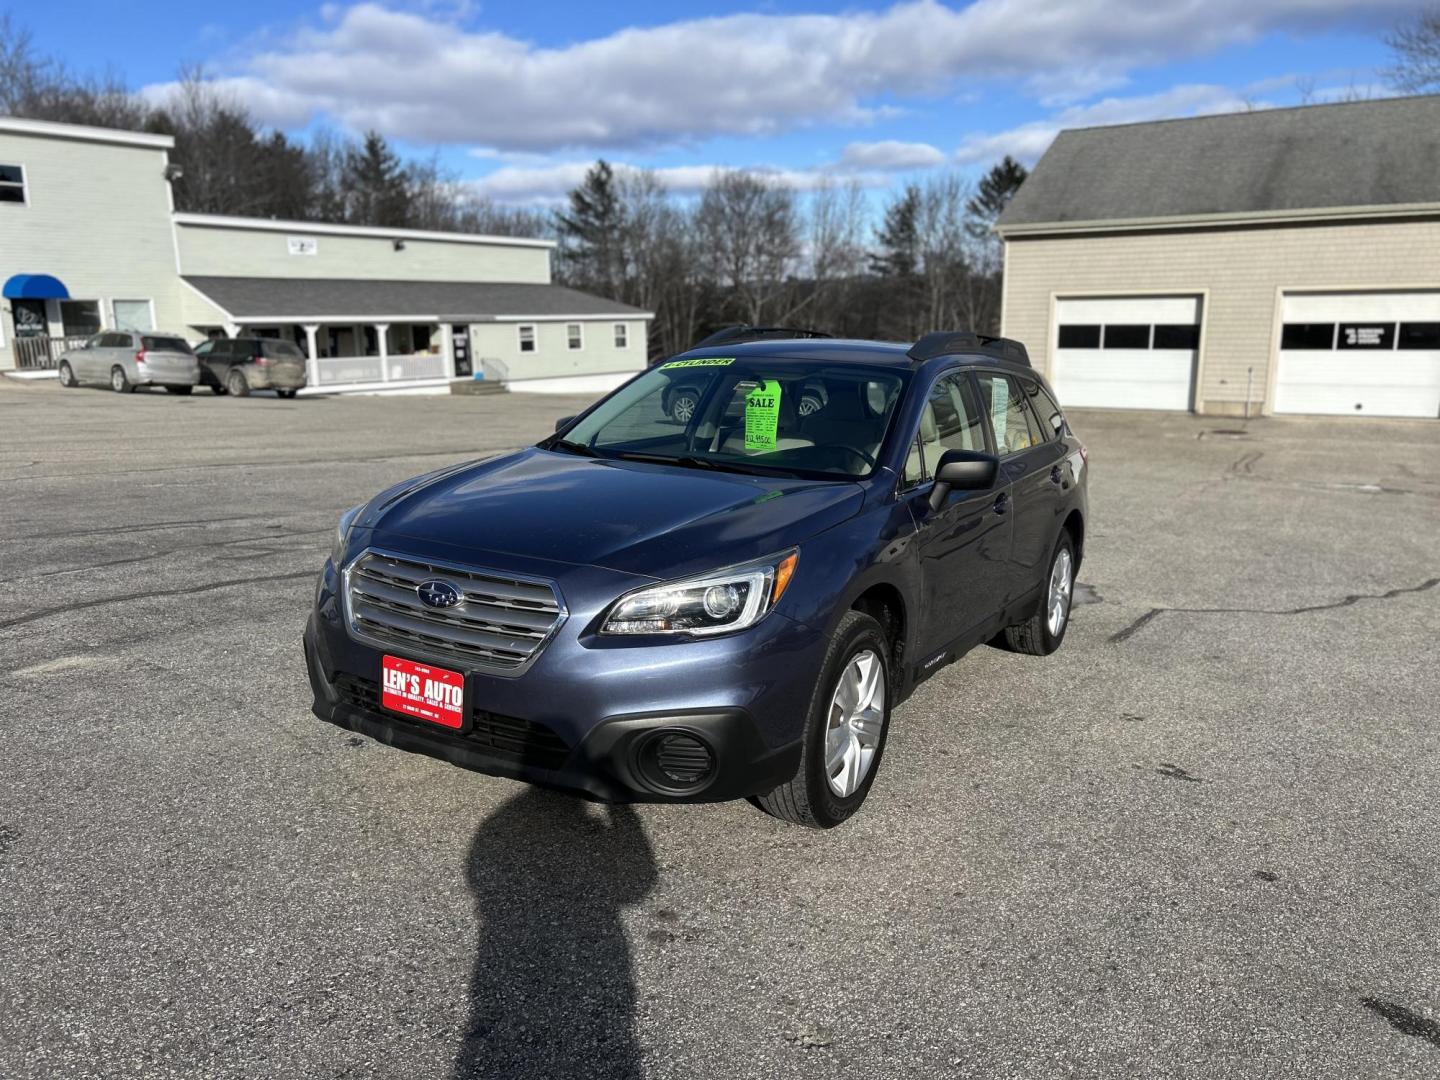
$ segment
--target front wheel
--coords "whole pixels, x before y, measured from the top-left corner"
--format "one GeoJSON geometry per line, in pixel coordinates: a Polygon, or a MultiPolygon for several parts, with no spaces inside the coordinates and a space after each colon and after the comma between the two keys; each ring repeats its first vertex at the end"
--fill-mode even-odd
{"type": "Polygon", "coordinates": [[[134,386],[129,380],[122,366],[117,365],[111,368],[110,385],[113,391],[120,393],[128,393],[133,391],[134,386]]]}
{"type": "Polygon", "coordinates": [[[1065,636],[1071,611],[1076,563],[1073,543],[1068,532],[1062,530],[1053,552],[1049,570],[1036,609],[1029,619],[1005,629],[1002,634],[1004,645],[1011,651],[1033,655],[1049,655],[1059,648],[1065,636]]]}
{"type": "Polygon", "coordinates": [[[68,362],[62,361],[58,368],[58,380],[60,385],[65,388],[72,388],[77,387],[78,383],[68,362]]]}
{"type": "Polygon", "coordinates": [[[852,609],[841,619],[826,656],[807,717],[800,765],[792,780],[753,800],[774,817],[815,828],[831,828],[844,822],[860,808],[872,785],[883,754],[893,698],[890,675],[890,647],[882,626],[871,616],[852,609]]]}

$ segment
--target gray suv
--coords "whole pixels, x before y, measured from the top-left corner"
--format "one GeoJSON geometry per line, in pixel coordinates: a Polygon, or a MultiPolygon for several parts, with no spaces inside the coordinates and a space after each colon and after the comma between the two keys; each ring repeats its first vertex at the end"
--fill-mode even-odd
{"type": "Polygon", "coordinates": [[[107,383],[116,392],[127,393],[142,385],[159,385],[171,393],[189,394],[201,378],[196,358],[183,336],[156,331],[148,332],[108,330],[93,335],[79,348],[67,350],[58,363],[58,376],[62,387],[75,387],[83,383],[107,383]]]}
{"type": "Polygon", "coordinates": [[[281,398],[293,398],[306,384],[306,360],[303,352],[292,342],[269,338],[247,338],[231,339],[218,338],[202,343],[195,351],[200,364],[200,381],[218,395],[246,396],[253,390],[273,389],[281,398]]]}

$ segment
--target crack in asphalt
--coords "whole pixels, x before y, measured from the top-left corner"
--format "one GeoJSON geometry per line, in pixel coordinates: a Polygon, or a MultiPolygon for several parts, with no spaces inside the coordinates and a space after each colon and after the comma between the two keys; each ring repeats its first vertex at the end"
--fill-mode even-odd
{"type": "Polygon", "coordinates": [[[1108,638],[1109,644],[1120,644],[1131,638],[1140,630],[1160,615],[1168,613],[1189,614],[1246,614],[1292,616],[1350,607],[1364,600],[1389,600],[1404,595],[1425,592],[1440,584],[1440,578],[1431,578],[1417,585],[1395,588],[1382,593],[1360,594],[1350,594],[1337,601],[1285,609],[1230,607],[1198,608],[1174,607],[1154,607],[1108,638]]]}
{"type": "Polygon", "coordinates": [[[212,524],[225,524],[271,518],[276,515],[255,515],[251,514],[221,517],[153,522],[140,525],[121,525],[89,529],[69,530],[51,533],[25,534],[0,538],[3,542],[47,539],[67,539],[73,537],[101,535],[117,535],[201,526],[212,524]]]}
{"type": "Polygon", "coordinates": [[[194,595],[240,585],[293,580],[316,577],[318,570],[309,569],[304,571],[281,574],[252,576],[181,588],[153,590],[117,596],[92,599],[40,610],[12,619],[0,621],[0,631],[57,616],[107,605],[133,601],[184,595],[194,595]]]}
{"type": "MultiPolygon", "coordinates": [[[[135,564],[189,552],[254,543],[333,534],[331,527],[319,529],[272,533],[226,540],[183,545],[143,555],[92,563],[84,566],[46,571],[14,578],[0,579],[0,584],[11,584],[32,580],[83,573],[88,571],[135,564]]],[[[238,559],[286,554],[302,548],[269,547],[248,549],[239,556],[216,556],[217,561],[234,561],[238,559]]]]}
{"type": "Polygon", "coordinates": [[[387,454],[370,456],[352,455],[339,458],[273,459],[250,461],[227,461],[190,465],[46,474],[31,476],[0,477],[0,482],[25,482],[56,479],[97,478],[125,475],[180,472],[210,471],[224,469],[253,469],[302,466],[383,463],[437,457],[445,457],[463,462],[477,462],[516,451],[522,447],[472,448],[449,450],[425,451],[407,454],[387,454]]]}

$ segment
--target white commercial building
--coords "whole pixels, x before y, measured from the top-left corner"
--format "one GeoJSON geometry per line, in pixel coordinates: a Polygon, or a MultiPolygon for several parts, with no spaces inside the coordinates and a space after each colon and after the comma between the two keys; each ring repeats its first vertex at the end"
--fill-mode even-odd
{"type": "Polygon", "coordinates": [[[308,352],[311,386],[437,385],[456,377],[500,380],[517,390],[603,391],[646,366],[649,312],[551,283],[552,241],[175,213],[171,193],[171,137],[25,120],[0,118],[0,369],[50,369],[64,348],[104,327],[180,332],[193,341],[216,335],[281,337],[308,352]]]}

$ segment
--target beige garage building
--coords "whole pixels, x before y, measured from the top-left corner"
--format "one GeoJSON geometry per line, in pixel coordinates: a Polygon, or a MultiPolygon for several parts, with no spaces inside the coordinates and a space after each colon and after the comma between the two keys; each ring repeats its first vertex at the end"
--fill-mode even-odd
{"type": "Polygon", "coordinates": [[[1005,243],[1004,334],[1023,340],[1065,404],[1084,407],[1186,410],[1219,415],[1297,414],[1440,417],[1440,96],[1421,96],[1066,131],[1058,137],[1000,220],[998,230],[1005,243]]]}

